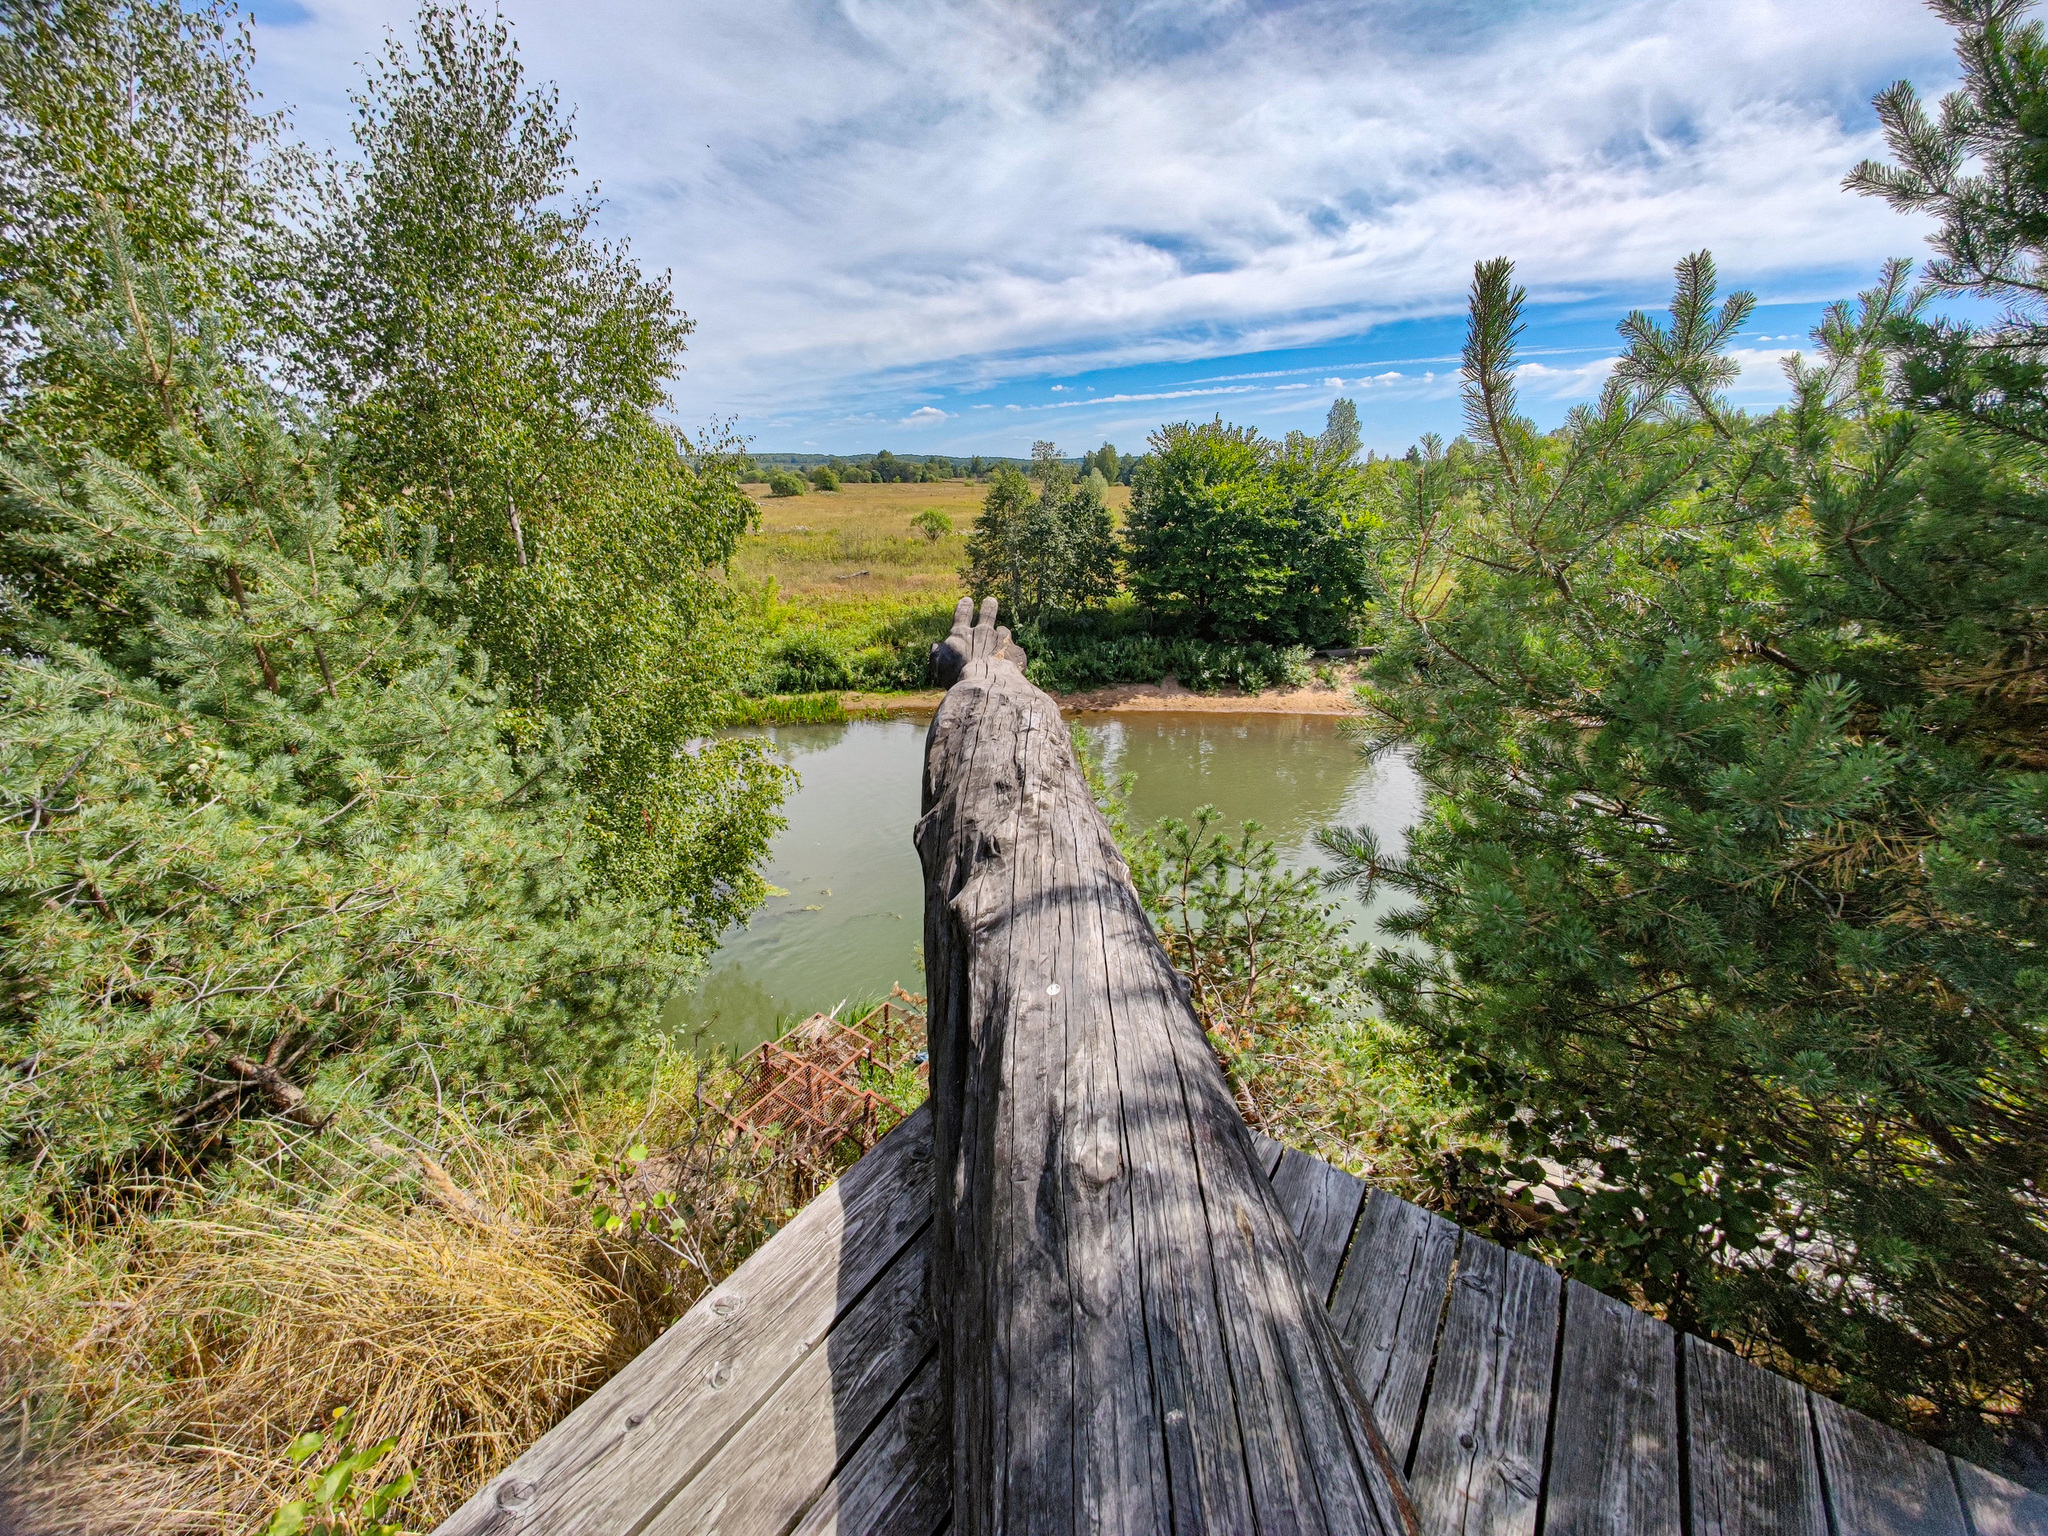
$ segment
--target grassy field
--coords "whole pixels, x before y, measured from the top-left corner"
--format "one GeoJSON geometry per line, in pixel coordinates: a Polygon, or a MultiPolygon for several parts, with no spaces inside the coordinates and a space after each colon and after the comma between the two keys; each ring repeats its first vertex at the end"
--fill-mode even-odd
{"type": "MultiPolygon", "coordinates": [[[[861,606],[878,598],[950,605],[962,594],[957,572],[965,559],[965,538],[986,494],[986,486],[969,480],[928,484],[853,484],[834,492],[811,492],[799,497],[769,498],[764,487],[750,487],[762,507],[762,532],[746,541],[736,563],[742,575],[754,580],[772,578],[782,599],[809,607],[861,606]],[[952,520],[953,533],[932,541],[912,527],[912,520],[927,509],[937,510],[952,520]]],[[[1119,513],[1129,504],[1129,487],[1111,487],[1110,506],[1119,513]]]]}
{"type": "MultiPolygon", "coordinates": [[[[839,691],[892,692],[927,687],[929,647],[945,635],[959,597],[967,534],[987,492],[981,483],[953,481],[930,484],[853,484],[840,490],[773,499],[751,486],[762,511],[762,529],[744,542],[735,561],[736,575],[766,595],[764,658],[748,693],[781,700],[765,718],[811,718],[839,691]],[[932,540],[912,520],[933,509],[952,521],[952,531],[932,540]]],[[[1061,693],[1174,677],[1196,692],[1306,686],[1309,651],[1216,643],[1171,630],[1161,633],[1127,596],[1098,611],[1018,627],[1019,640],[1033,656],[1032,681],[1061,693]]],[[[1129,507],[1129,487],[1111,487],[1110,508],[1119,516],[1129,507]]]]}

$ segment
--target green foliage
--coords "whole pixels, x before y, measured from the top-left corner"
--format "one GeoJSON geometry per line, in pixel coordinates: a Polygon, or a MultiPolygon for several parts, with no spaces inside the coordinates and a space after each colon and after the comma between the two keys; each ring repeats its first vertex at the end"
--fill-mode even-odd
{"type": "Polygon", "coordinates": [[[1318,453],[1323,462],[1342,465],[1352,463],[1363,443],[1355,402],[1344,397],[1333,401],[1327,416],[1325,429],[1318,442],[1318,453]]]}
{"type": "Polygon", "coordinates": [[[911,524],[913,530],[922,533],[928,542],[935,542],[953,531],[952,518],[939,508],[931,507],[923,510],[914,517],[911,524]]]}
{"type": "Polygon", "coordinates": [[[1126,535],[1129,588],[1144,604],[1191,623],[1207,638],[1321,646],[1347,639],[1368,593],[1370,524],[1359,473],[1301,433],[1278,445],[1248,427],[1227,426],[1219,418],[1209,423],[1171,423],[1151,435],[1152,452],[1136,471],[1126,535]]]}
{"type": "Polygon", "coordinates": [[[804,478],[791,471],[785,470],[774,470],[769,473],[767,480],[770,495],[776,497],[790,497],[803,495],[808,487],[804,478]]]}
{"type": "Polygon", "coordinates": [[[371,1487],[371,1473],[398,1444],[394,1436],[361,1448],[348,1448],[354,1412],[338,1407],[328,1428],[309,1431],[295,1438],[288,1453],[293,1464],[300,1467],[333,1445],[339,1448],[334,1460],[311,1475],[304,1498],[282,1503],[264,1529],[264,1536],[401,1536],[403,1523],[385,1518],[415,1485],[416,1477],[411,1471],[371,1487]]]}
{"type": "Polygon", "coordinates": [[[122,222],[138,260],[168,272],[181,290],[212,308],[235,342],[248,340],[281,276],[282,219],[307,168],[306,156],[279,143],[282,117],[252,112],[250,23],[224,2],[182,5],[176,1],[8,0],[0,8],[0,344],[10,390],[40,377],[32,297],[78,314],[97,307],[108,295],[102,212],[122,222]]]}
{"type": "Polygon", "coordinates": [[[94,596],[86,616],[6,593],[0,667],[0,1055],[10,1087],[0,1103],[0,1186],[11,1221],[149,1167],[184,1168],[231,1140],[239,1117],[268,1111],[314,1126],[347,1100],[388,1091],[430,1059],[445,1084],[511,1095],[548,1095],[637,1051],[649,1013],[687,971],[665,916],[600,886],[576,771],[584,748],[556,726],[515,754],[502,729],[506,700],[485,683],[486,664],[431,615],[450,590],[431,525],[408,537],[391,517],[368,555],[346,536],[328,439],[259,385],[240,383],[170,307],[163,278],[120,262],[108,306],[76,323],[46,312],[36,321],[72,374],[139,395],[159,414],[158,474],[92,449],[59,453],[15,436],[0,459],[15,550],[94,596]]]}
{"type": "Polygon", "coordinates": [[[2048,48],[2040,22],[2021,20],[2032,6],[2015,0],[1946,0],[1934,8],[1958,27],[1962,85],[1930,116],[1908,82],[1899,82],[1876,97],[1877,114],[1897,164],[1866,161],[1847,178],[1849,188],[1882,197],[1902,211],[1935,217],[1941,226],[1931,241],[1937,254],[1923,275],[1929,292],[1976,295],[2003,303],[2003,315],[1991,328],[1952,319],[1925,320],[1916,313],[1894,318],[1892,358],[1905,399],[2041,445],[2048,440],[2048,261],[2048,172],[2042,165],[2041,124],[2048,115],[2048,48]]]}
{"type": "Polygon", "coordinates": [[[513,728],[533,740],[547,718],[588,720],[583,768],[603,870],[623,890],[671,904],[700,944],[755,906],[763,889],[752,869],[772,828],[783,775],[752,743],[701,740],[738,689],[751,656],[720,571],[758,514],[740,487],[738,454],[691,444],[657,417],[690,326],[662,280],[644,275],[623,248],[593,239],[594,202],[569,196],[571,131],[551,90],[528,90],[506,23],[432,3],[422,9],[411,49],[393,39],[356,104],[361,169],[336,188],[306,253],[309,315],[298,368],[340,411],[350,446],[343,465],[344,494],[391,508],[405,528],[439,527],[453,586],[435,610],[466,625],[518,709],[513,728]]]}
{"type": "Polygon", "coordinates": [[[2048,1330],[2036,1303],[2048,1278],[2048,1230],[2037,1195],[2048,1169],[2047,943],[2048,685],[2039,593],[2048,589],[2048,518],[2037,451],[1888,399],[1884,348],[1918,336],[1901,266],[1818,329],[1819,363],[1793,365],[1794,406],[1756,421],[1719,396],[1748,295],[1716,304],[1714,265],[1703,253],[1681,263],[1669,323],[1636,313],[1621,326],[1627,349],[1603,395],[1546,438],[1517,414],[1512,385],[1521,295],[1504,260],[1477,269],[1463,376],[1475,451],[1447,456],[1433,440],[1378,480],[1385,529],[1377,582],[1387,629],[1367,694],[1381,744],[1405,744],[1434,797],[1406,858],[1387,857],[1364,833],[1331,838],[1347,873],[1405,890],[1418,904],[1391,928],[1429,947],[1381,953],[1363,979],[1387,1018],[1443,1060],[1503,1156],[1475,1154],[1460,1178],[1492,1193],[1541,1178],[1535,1158],[1569,1169],[1570,1188],[1543,1220],[1539,1246],[1580,1278],[1655,1301],[1677,1319],[1805,1366],[1862,1407],[1973,1443],[1991,1416],[2048,1412],[2048,1330]]]}
{"type": "Polygon", "coordinates": [[[1041,443],[1034,467],[1039,483],[1036,495],[1024,475],[1010,466],[998,467],[968,540],[962,579],[977,600],[993,592],[1001,598],[1005,613],[1021,620],[1046,612],[1083,610],[1106,602],[1116,591],[1117,549],[1114,528],[1099,479],[1077,482],[1051,443],[1041,443]]]}
{"type": "Polygon", "coordinates": [[[811,630],[789,635],[776,642],[768,652],[767,691],[779,694],[812,693],[845,689],[854,685],[846,654],[825,635],[811,630]]]}
{"type": "Polygon", "coordinates": [[[1118,483],[1121,461],[1117,451],[1112,444],[1105,442],[1100,448],[1083,456],[1080,467],[1080,475],[1084,480],[1092,473],[1099,473],[1107,484],[1118,483]]]}
{"type": "Polygon", "coordinates": [[[848,717],[837,692],[816,693],[740,699],[733,704],[723,723],[729,726],[789,725],[804,724],[843,724],[848,717]]]}
{"type": "Polygon", "coordinates": [[[1169,676],[1194,692],[1211,693],[1228,686],[1249,694],[1275,687],[1304,687],[1312,678],[1307,647],[1276,647],[1257,642],[1229,644],[1155,633],[1103,633],[1084,623],[1052,621],[1043,624],[1021,623],[1014,633],[1029,658],[1027,674],[1036,685],[1058,694],[1131,683],[1159,683],[1169,676]]]}
{"type": "Polygon", "coordinates": [[[812,485],[821,491],[832,492],[840,489],[840,477],[830,466],[820,465],[812,470],[809,478],[812,485]]]}

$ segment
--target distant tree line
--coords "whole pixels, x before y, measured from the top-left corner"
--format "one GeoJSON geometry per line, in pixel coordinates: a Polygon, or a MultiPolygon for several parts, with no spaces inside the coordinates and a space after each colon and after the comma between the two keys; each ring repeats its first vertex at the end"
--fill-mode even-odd
{"type": "MultiPolygon", "coordinates": [[[[886,449],[864,456],[755,453],[739,459],[740,472],[747,481],[772,484],[776,472],[788,473],[801,483],[776,494],[800,494],[804,488],[835,489],[841,484],[884,483],[932,483],[951,480],[985,481],[1002,468],[1035,473],[1037,460],[978,455],[963,458],[943,455],[899,456],[886,449]],[[834,484],[827,486],[819,471],[827,472],[834,484]]],[[[1098,472],[1107,484],[1129,484],[1144,456],[1122,455],[1107,441],[1099,448],[1063,464],[1081,479],[1098,472]]]]}

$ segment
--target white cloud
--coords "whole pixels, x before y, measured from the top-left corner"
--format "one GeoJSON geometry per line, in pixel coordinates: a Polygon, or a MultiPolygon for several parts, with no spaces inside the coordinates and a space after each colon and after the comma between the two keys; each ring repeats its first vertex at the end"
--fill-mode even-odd
{"type": "MultiPolygon", "coordinates": [[[[1280,348],[1357,334],[1376,320],[1457,310],[1475,258],[1509,252],[1536,298],[1662,299],[1675,258],[1707,245],[1732,277],[1779,296],[1833,295],[1918,239],[1918,226],[1838,189],[1844,170],[1879,147],[1866,98],[1900,74],[1938,91],[1953,73],[1946,30],[1915,0],[1863,0],[1853,14],[1806,0],[1551,0],[1510,7],[1430,7],[1413,0],[1312,0],[1280,7],[1230,0],[1174,8],[1146,0],[1041,0],[1008,7],[953,0],[595,0],[587,7],[505,0],[529,68],[578,106],[579,161],[611,200],[602,222],[653,269],[672,268],[678,295],[700,324],[676,398],[687,419],[730,410],[813,419],[951,389],[1101,366],[1280,348]]],[[[271,102],[296,102],[310,137],[346,143],[347,94],[387,27],[405,30],[414,0],[306,0],[309,23],[259,28],[259,78],[271,102]]]]}
{"type": "Polygon", "coordinates": [[[1323,386],[1327,388],[1336,389],[1344,387],[1344,380],[1340,377],[1331,376],[1323,380],[1323,386]]]}
{"type": "Polygon", "coordinates": [[[952,414],[933,406],[925,406],[914,411],[900,420],[899,425],[908,426],[930,426],[949,419],[952,414]]]}

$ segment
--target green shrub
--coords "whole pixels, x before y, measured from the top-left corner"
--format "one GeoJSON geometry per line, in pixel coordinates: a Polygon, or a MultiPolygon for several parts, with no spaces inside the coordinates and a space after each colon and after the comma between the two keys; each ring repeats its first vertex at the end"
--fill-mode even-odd
{"type": "Polygon", "coordinates": [[[823,692],[813,694],[787,695],[736,700],[723,723],[728,726],[745,726],[843,723],[847,718],[838,693],[823,692]]]}
{"type": "Polygon", "coordinates": [[[1129,588],[1151,609],[1181,617],[1207,638],[1326,645],[1348,638],[1369,595],[1372,516],[1365,505],[1365,480],[1338,448],[1296,432],[1280,443],[1264,438],[1253,428],[1226,425],[1219,417],[1211,423],[1168,423],[1150,437],[1154,452],[1136,474],[1125,536],[1129,588]]]}
{"type": "Polygon", "coordinates": [[[841,488],[841,477],[829,465],[818,465],[810,471],[809,480],[816,489],[825,492],[835,492],[841,488]]]}
{"type": "Polygon", "coordinates": [[[935,542],[953,531],[952,519],[939,508],[926,508],[913,518],[911,524],[912,530],[923,534],[927,542],[935,542]]]}
{"type": "Polygon", "coordinates": [[[1278,686],[1304,687],[1311,676],[1306,647],[1281,648],[1260,643],[1226,644],[1189,637],[1146,633],[1100,634],[1083,627],[1018,625],[1016,635],[1030,659],[1026,671],[1032,682],[1052,693],[1068,693],[1124,684],[1162,682],[1169,674],[1190,691],[1212,693],[1229,686],[1250,694],[1278,686]]]}
{"type": "Polygon", "coordinates": [[[802,477],[789,470],[774,470],[769,473],[767,481],[771,497],[789,497],[803,495],[806,489],[806,482],[802,477]]]}
{"type": "Polygon", "coordinates": [[[780,640],[769,651],[765,691],[777,694],[796,694],[840,691],[854,685],[842,651],[825,637],[815,632],[800,632],[780,640]]]}

